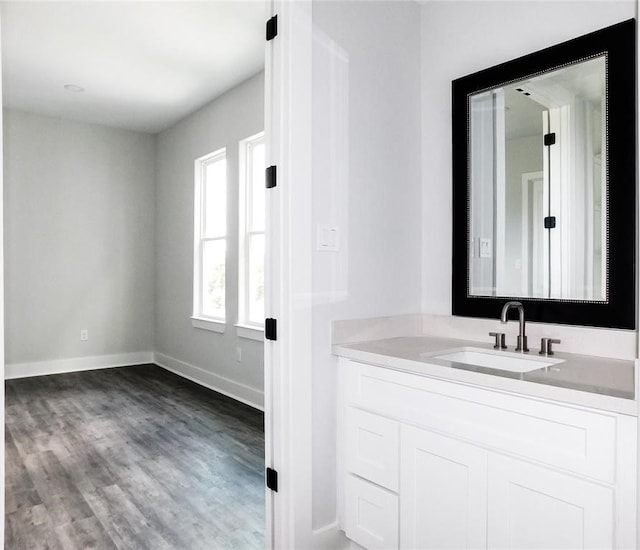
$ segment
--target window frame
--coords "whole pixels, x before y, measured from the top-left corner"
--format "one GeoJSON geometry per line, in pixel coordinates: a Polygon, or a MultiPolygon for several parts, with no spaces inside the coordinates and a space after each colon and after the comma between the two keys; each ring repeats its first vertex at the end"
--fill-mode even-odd
{"type": "Polygon", "coordinates": [[[227,317],[226,280],[227,272],[229,227],[228,220],[229,213],[228,204],[228,177],[226,147],[222,148],[194,160],[194,255],[193,268],[193,296],[192,325],[197,328],[223,333],[225,329],[227,317]],[[203,259],[205,242],[223,241],[225,245],[225,274],[224,297],[224,316],[220,317],[205,314],[203,310],[203,259]],[[225,219],[224,234],[213,236],[206,236],[206,171],[207,167],[223,160],[225,161],[225,219]]]}
{"type": "Polygon", "coordinates": [[[265,227],[261,230],[256,230],[250,226],[252,216],[253,196],[252,192],[253,186],[250,177],[253,172],[253,158],[250,151],[258,145],[266,145],[265,132],[262,131],[239,141],[239,213],[238,220],[239,224],[238,253],[238,321],[236,325],[238,335],[245,338],[260,340],[264,339],[264,318],[261,323],[249,318],[249,296],[250,288],[249,284],[250,246],[252,238],[258,235],[265,235],[265,227]]]}

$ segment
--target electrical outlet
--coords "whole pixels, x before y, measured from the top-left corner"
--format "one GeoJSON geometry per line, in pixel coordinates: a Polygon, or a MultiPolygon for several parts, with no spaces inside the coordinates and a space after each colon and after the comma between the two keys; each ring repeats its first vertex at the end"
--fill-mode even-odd
{"type": "Polygon", "coordinates": [[[242,362],[242,349],[239,347],[237,347],[236,350],[236,361],[238,362],[242,362]]]}
{"type": "Polygon", "coordinates": [[[82,329],[80,332],[80,340],[83,341],[87,341],[88,339],[88,330],[86,329],[82,329]]]}

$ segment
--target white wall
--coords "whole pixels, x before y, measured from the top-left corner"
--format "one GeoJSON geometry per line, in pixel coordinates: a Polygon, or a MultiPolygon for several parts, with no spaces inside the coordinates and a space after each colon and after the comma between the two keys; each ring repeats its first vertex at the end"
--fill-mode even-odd
{"type": "Polygon", "coordinates": [[[424,313],[443,314],[451,313],[451,150],[451,80],[561,42],[618,22],[635,17],[635,4],[634,0],[618,1],[603,1],[539,2],[521,1],[426,2],[422,4],[422,155],[423,178],[422,213],[423,218],[422,235],[422,309],[424,313]]]}
{"type": "Polygon", "coordinates": [[[18,366],[40,361],[153,351],[154,238],[154,138],[150,135],[7,110],[4,114],[4,162],[6,363],[18,366]],[[81,343],[79,336],[81,329],[89,329],[89,340],[81,343]]]}
{"type": "Polygon", "coordinates": [[[263,343],[237,337],[233,324],[237,322],[238,260],[238,226],[233,216],[228,217],[226,293],[227,323],[225,334],[220,334],[193,327],[191,323],[193,274],[194,159],[223,147],[227,147],[228,191],[228,212],[238,210],[238,141],[264,130],[264,75],[260,73],[157,136],[156,201],[156,293],[155,346],[157,363],[257,406],[263,405],[263,343]],[[242,349],[242,362],[236,362],[236,347],[242,349]]]}
{"type": "Polygon", "coordinates": [[[342,235],[340,252],[315,252],[313,263],[313,528],[320,529],[334,518],[335,426],[335,364],[330,355],[329,320],[413,313],[451,314],[451,81],[458,77],[635,16],[635,3],[630,0],[623,2],[455,2],[315,2],[313,8],[314,37],[313,70],[313,170],[314,210],[312,230],[319,224],[338,226],[342,235]]]}
{"type": "Polygon", "coordinates": [[[315,234],[317,225],[337,226],[340,231],[340,252],[313,251],[313,346],[311,358],[313,366],[312,427],[313,431],[312,480],[313,527],[318,530],[336,520],[335,458],[336,426],[336,360],[331,356],[330,325],[332,320],[390,315],[418,312],[420,307],[421,229],[420,138],[420,7],[415,2],[319,2],[313,5],[314,32],[312,89],[313,93],[313,211],[310,230],[315,234]]]}

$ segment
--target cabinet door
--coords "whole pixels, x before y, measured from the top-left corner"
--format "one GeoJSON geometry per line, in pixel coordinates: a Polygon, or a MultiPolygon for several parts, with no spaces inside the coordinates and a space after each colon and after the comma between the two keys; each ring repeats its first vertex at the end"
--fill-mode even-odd
{"type": "Polygon", "coordinates": [[[494,549],[514,550],[525,549],[614,549],[614,491],[610,488],[517,460],[489,453],[488,498],[488,547],[494,549]]]}
{"type": "Polygon", "coordinates": [[[401,438],[400,523],[400,548],[405,549],[437,550],[456,549],[477,549],[486,548],[486,520],[487,502],[486,498],[487,452],[483,449],[443,436],[428,431],[402,426],[401,438]]]}

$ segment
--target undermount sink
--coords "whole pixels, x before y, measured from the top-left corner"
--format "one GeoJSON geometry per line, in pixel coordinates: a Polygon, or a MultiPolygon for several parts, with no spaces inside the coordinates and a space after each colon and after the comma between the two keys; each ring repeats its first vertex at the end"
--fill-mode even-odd
{"type": "Polygon", "coordinates": [[[421,354],[425,357],[429,357],[450,362],[479,367],[522,373],[528,372],[558,364],[564,362],[564,360],[538,356],[530,356],[502,351],[494,351],[481,348],[466,347],[438,352],[421,354]]]}

